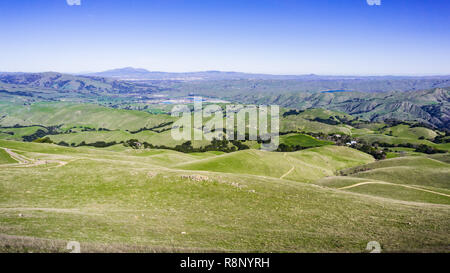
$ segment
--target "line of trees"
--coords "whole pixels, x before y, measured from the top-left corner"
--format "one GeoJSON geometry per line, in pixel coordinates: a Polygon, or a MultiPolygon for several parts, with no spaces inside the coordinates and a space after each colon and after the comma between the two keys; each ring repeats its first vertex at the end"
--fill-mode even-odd
{"type": "Polygon", "coordinates": [[[150,143],[146,142],[141,142],[136,139],[131,139],[124,142],[123,143],[124,146],[133,148],[134,149],[138,149],[142,148],[149,149],[166,149],[173,150],[185,153],[203,152],[212,151],[220,151],[228,153],[236,151],[241,150],[249,149],[249,147],[240,141],[230,141],[224,138],[220,139],[214,138],[208,145],[196,148],[192,146],[192,141],[187,141],[174,147],[170,147],[163,145],[154,145],[150,143]]]}

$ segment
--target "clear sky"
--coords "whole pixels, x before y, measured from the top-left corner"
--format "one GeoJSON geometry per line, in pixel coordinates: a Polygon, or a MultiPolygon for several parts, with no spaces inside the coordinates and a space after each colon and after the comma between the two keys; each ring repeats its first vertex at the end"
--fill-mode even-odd
{"type": "Polygon", "coordinates": [[[76,72],[99,71],[128,66],[144,68],[155,71],[183,72],[190,71],[217,70],[280,74],[293,74],[384,75],[389,74],[412,75],[450,74],[450,0],[381,0],[381,6],[369,6],[365,0],[203,0],[81,0],[81,5],[68,5],[67,0],[0,0],[0,71],[21,71],[32,72],[45,71],[76,72]]]}

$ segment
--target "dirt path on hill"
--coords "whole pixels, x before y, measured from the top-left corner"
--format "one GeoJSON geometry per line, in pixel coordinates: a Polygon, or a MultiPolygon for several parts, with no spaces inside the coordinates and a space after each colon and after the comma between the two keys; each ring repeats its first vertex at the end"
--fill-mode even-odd
{"type": "Polygon", "coordinates": [[[9,208],[0,208],[0,211],[39,211],[52,212],[67,213],[71,213],[88,215],[90,213],[87,213],[83,212],[78,209],[73,209],[53,208],[40,208],[38,207],[34,208],[16,207],[13,207],[9,208]]]}
{"type": "Polygon", "coordinates": [[[349,189],[363,185],[372,184],[381,184],[390,185],[399,186],[403,187],[417,190],[435,194],[444,196],[449,197],[450,197],[450,195],[449,195],[442,193],[424,189],[422,188],[411,186],[400,184],[391,183],[387,182],[383,182],[379,181],[380,182],[373,181],[375,182],[362,182],[348,186],[342,187],[337,189],[342,190],[349,189]]]}
{"type": "Polygon", "coordinates": [[[12,164],[8,166],[19,167],[32,167],[46,164],[51,163],[58,163],[59,165],[55,167],[61,167],[67,164],[68,164],[68,162],[57,160],[36,160],[30,159],[22,155],[18,154],[7,148],[3,148],[11,157],[12,158],[18,162],[17,164],[12,164]]]}
{"type": "MultiPolygon", "coordinates": [[[[290,170],[281,176],[280,179],[284,179],[284,177],[285,177],[291,173],[293,170],[294,172],[295,167],[294,165],[290,165],[292,166],[290,170]]],[[[284,153],[283,156],[284,157],[285,157],[288,162],[289,162],[289,161],[286,156],[288,154],[284,153]]]]}
{"type": "Polygon", "coordinates": [[[16,153],[11,151],[11,150],[7,148],[3,148],[10,156],[12,158],[18,162],[20,164],[29,164],[31,161],[23,156],[20,155],[16,153]]]}

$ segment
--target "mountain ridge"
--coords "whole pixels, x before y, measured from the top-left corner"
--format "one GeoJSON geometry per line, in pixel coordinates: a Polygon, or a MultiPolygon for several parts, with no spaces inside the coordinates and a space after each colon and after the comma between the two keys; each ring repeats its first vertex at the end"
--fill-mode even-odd
{"type": "MultiPolygon", "coordinates": [[[[450,86],[450,80],[437,79],[411,80],[404,79],[399,81],[383,80],[356,80],[352,81],[326,80],[202,80],[193,81],[173,80],[138,81],[128,81],[105,77],[65,74],[53,72],[43,73],[0,73],[0,98],[21,99],[28,102],[40,100],[48,101],[74,99],[85,101],[120,100],[129,103],[137,102],[152,103],[157,99],[170,99],[183,98],[194,95],[220,99],[237,103],[270,105],[275,104],[288,108],[298,109],[321,108],[345,112],[372,121],[380,121],[384,119],[415,120],[442,128],[450,128],[450,88],[439,86],[444,85],[450,86]]],[[[210,74],[224,73],[211,71],[210,74]]]]}
{"type": "Polygon", "coordinates": [[[450,79],[450,75],[409,76],[398,76],[392,75],[370,76],[346,75],[327,75],[305,74],[278,74],[252,73],[233,71],[207,70],[203,71],[179,72],[151,71],[143,68],[123,67],[124,68],[119,68],[90,73],[81,73],[76,75],[111,77],[121,79],[127,79],[134,78],[134,80],[165,80],[173,79],[202,80],[244,79],[289,80],[351,80],[364,79],[369,80],[382,79],[386,80],[391,79],[450,79]]]}

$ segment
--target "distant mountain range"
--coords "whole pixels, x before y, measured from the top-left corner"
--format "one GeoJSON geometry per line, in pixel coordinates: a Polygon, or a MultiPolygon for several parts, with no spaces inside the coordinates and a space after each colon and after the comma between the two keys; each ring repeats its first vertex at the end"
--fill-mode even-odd
{"type": "Polygon", "coordinates": [[[43,100],[66,100],[75,98],[79,101],[120,100],[128,103],[143,102],[154,99],[155,94],[166,99],[194,95],[223,99],[238,103],[261,104],[275,104],[285,107],[300,109],[319,108],[342,111],[374,121],[390,118],[402,120],[416,120],[443,128],[450,128],[450,76],[422,77],[349,77],[306,75],[288,79],[282,79],[283,76],[212,71],[187,73],[150,72],[143,69],[126,68],[87,75],[72,75],[53,72],[39,73],[0,73],[0,99],[19,99],[31,102],[43,100]],[[127,77],[138,77],[140,74],[141,80],[122,80],[127,77]],[[155,79],[147,79],[152,75],[155,79]]]}
{"type": "Polygon", "coordinates": [[[290,108],[304,109],[317,108],[322,108],[331,110],[340,111],[372,121],[382,121],[387,119],[408,120],[414,120],[433,125],[442,128],[450,128],[450,88],[435,88],[431,89],[408,92],[381,92],[375,93],[353,92],[331,92],[310,93],[302,92],[271,95],[259,95],[243,94],[234,98],[237,101],[253,104],[275,104],[290,108]]]}
{"type": "Polygon", "coordinates": [[[99,77],[92,77],[77,75],[65,74],[53,72],[46,72],[42,73],[0,73],[0,92],[9,93],[20,92],[24,94],[34,95],[38,96],[44,94],[50,94],[56,96],[67,94],[78,95],[84,95],[88,96],[106,94],[131,93],[148,93],[160,91],[158,87],[147,84],[142,84],[131,82],[121,81],[109,78],[99,77]]]}
{"type": "Polygon", "coordinates": [[[164,81],[163,85],[170,88],[183,85],[183,89],[188,89],[192,92],[202,92],[205,88],[209,92],[214,95],[217,89],[220,95],[238,93],[242,93],[243,91],[280,93],[301,91],[302,92],[343,91],[380,92],[403,91],[413,91],[441,87],[446,87],[450,86],[450,76],[334,76],[307,74],[309,75],[282,75],[256,74],[236,72],[209,71],[180,73],[149,71],[145,69],[139,68],[126,67],[102,72],[86,74],[82,76],[97,77],[102,77],[131,82],[149,83],[154,84],[155,82],[164,81]]]}
{"type": "Polygon", "coordinates": [[[434,85],[450,86],[450,75],[438,76],[335,76],[310,74],[304,75],[282,75],[260,74],[237,72],[211,71],[189,72],[176,73],[172,72],[149,71],[141,68],[126,67],[126,68],[113,69],[101,72],[80,74],[87,76],[107,77],[122,80],[141,81],[158,80],[196,81],[201,80],[205,81],[210,80],[286,80],[309,81],[331,81],[347,83],[354,81],[372,81],[376,82],[381,81],[402,82],[408,81],[412,86],[414,81],[422,81],[433,82],[434,85]]]}
{"type": "Polygon", "coordinates": [[[222,80],[255,79],[306,79],[316,76],[314,75],[280,75],[258,74],[235,72],[211,71],[189,72],[170,72],[150,71],[140,68],[126,67],[122,68],[114,69],[101,72],[91,73],[85,73],[81,75],[92,76],[109,77],[124,80],[184,80],[188,81],[195,80],[222,80]]]}

